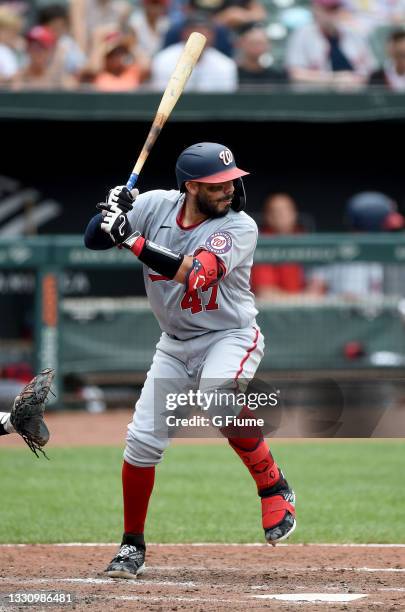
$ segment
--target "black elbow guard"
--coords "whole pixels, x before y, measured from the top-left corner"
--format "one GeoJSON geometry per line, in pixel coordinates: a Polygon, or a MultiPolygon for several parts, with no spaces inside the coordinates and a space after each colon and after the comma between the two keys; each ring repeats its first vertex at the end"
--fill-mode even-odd
{"type": "Polygon", "coordinates": [[[176,253],[167,248],[146,240],[138,257],[140,261],[156,272],[172,280],[176,275],[184,259],[184,255],[181,253],[176,253]]]}

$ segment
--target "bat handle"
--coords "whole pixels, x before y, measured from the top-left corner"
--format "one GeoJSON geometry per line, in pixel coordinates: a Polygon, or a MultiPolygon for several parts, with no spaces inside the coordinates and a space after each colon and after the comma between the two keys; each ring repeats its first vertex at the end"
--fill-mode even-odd
{"type": "Polygon", "coordinates": [[[133,189],[137,181],[139,175],[135,173],[132,173],[129,178],[127,182],[126,186],[130,192],[133,189]]]}

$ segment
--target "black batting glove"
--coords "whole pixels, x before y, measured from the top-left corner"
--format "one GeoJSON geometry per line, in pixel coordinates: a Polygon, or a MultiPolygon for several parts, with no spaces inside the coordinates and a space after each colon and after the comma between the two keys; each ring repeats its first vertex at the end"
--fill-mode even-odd
{"type": "Polygon", "coordinates": [[[119,210],[117,212],[113,211],[107,211],[104,215],[100,226],[103,231],[109,235],[114,243],[118,245],[124,242],[133,232],[129,221],[125,213],[124,213],[119,210]]]}
{"type": "Polygon", "coordinates": [[[105,202],[97,204],[96,208],[100,211],[121,212],[126,213],[132,210],[136,198],[139,194],[139,192],[136,188],[131,191],[125,186],[117,186],[112,189],[109,192],[105,202]]]}

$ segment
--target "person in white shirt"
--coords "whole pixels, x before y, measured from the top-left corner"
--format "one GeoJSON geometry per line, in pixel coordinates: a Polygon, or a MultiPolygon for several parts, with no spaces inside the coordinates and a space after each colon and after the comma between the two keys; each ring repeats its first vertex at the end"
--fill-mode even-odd
{"type": "Polygon", "coordinates": [[[169,27],[170,22],[168,12],[170,3],[169,0],[143,0],[129,18],[129,24],[135,32],[139,45],[142,49],[149,57],[153,57],[162,47],[164,37],[169,27]]]}
{"type": "MultiPolygon", "coordinates": [[[[186,86],[185,91],[202,92],[234,92],[238,86],[237,67],[234,61],[211,46],[213,38],[213,27],[209,20],[202,16],[193,16],[185,22],[182,32],[183,41],[187,40],[188,36],[195,30],[207,37],[207,43],[199,61],[193,71],[186,86]]],[[[152,62],[151,79],[151,89],[163,92],[186,42],[181,42],[170,46],[157,53],[152,62]]]]}
{"type": "Polygon", "coordinates": [[[312,0],[312,6],[314,21],[303,26],[293,32],[287,44],[286,57],[286,67],[292,80],[296,82],[348,88],[361,86],[365,83],[370,73],[375,69],[376,63],[373,55],[366,41],[358,34],[346,28],[342,21],[343,0],[312,0]]]}
{"type": "Polygon", "coordinates": [[[22,28],[22,21],[19,16],[7,7],[0,7],[0,83],[6,83],[18,72],[19,66],[19,57],[16,49],[20,32],[22,28]]]}

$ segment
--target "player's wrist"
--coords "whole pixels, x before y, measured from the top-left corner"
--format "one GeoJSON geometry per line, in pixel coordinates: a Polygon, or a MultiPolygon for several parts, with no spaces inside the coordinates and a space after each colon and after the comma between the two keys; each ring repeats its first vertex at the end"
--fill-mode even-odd
{"type": "Polygon", "coordinates": [[[4,413],[0,412],[0,424],[8,434],[13,433],[16,431],[11,423],[10,417],[10,413],[4,413]]]}
{"type": "Polygon", "coordinates": [[[135,231],[119,245],[130,250],[139,258],[139,260],[149,268],[169,279],[173,279],[176,275],[183,261],[184,257],[182,253],[175,252],[170,249],[154,243],[144,238],[139,231],[135,231]]]}
{"type": "Polygon", "coordinates": [[[145,239],[139,231],[134,231],[122,244],[123,247],[133,252],[135,256],[139,257],[142,251],[145,244],[145,239]]]}

